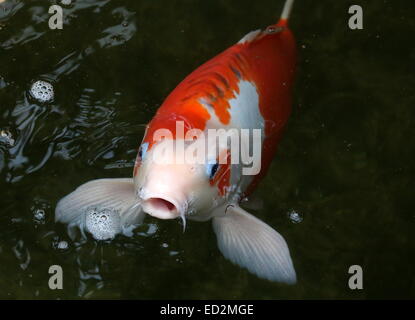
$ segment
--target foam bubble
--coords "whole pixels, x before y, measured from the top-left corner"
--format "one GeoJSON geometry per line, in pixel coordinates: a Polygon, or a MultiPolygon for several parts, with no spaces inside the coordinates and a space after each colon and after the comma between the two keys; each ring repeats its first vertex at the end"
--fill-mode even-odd
{"type": "Polygon", "coordinates": [[[57,249],[64,250],[68,249],[69,247],[69,245],[67,241],[59,241],[57,244],[57,249]]]}
{"type": "Polygon", "coordinates": [[[114,238],[116,234],[121,233],[121,221],[119,213],[116,210],[107,208],[100,210],[96,208],[92,208],[87,211],[85,220],[85,224],[87,231],[91,233],[96,240],[106,240],[114,238]]]}
{"type": "MultiPolygon", "coordinates": [[[[7,85],[6,81],[5,80],[1,75],[0,78],[0,89],[6,87],[7,85]]],[[[0,25],[0,31],[1,29],[1,23],[0,25]]],[[[1,0],[0,1],[1,3],[1,0]]]]}
{"type": "Polygon", "coordinates": [[[303,218],[301,214],[293,210],[288,213],[288,216],[292,223],[298,224],[299,223],[303,221],[303,218]]]}
{"type": "Polygon", "coordinates": [[[44,224],[45,222],[46,214],[44,210],[42,209],[36,209],[34,213],[34,217],[35,223],[40,224],[44,224]]]}
{"type": "Polygon", "coordinates": [[[13,147],[15,144],[15,140],[13,137],[12,133],[7,129],[1,129],[0,132],[0,143],[4,144],[9,147],[13,147]]]}
{"type": "Polygon", "coordinates": [[[51,83],[41,80],[37,80],[39,81],[34,82],[31,87],[30,89],[30,93],[33,98],[42,103],[44,103],[52,101],[54,97],[54,89],[51,83]]]}

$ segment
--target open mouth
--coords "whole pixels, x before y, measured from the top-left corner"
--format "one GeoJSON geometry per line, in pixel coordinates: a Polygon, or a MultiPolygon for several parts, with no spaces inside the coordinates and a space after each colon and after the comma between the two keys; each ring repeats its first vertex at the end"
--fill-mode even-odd
{"type": "Polygon", "coordinates": [[[172,219],[178,217],[180,214],[177,205],[171,201],[165,198],[159,197],[151,197],[146,199],[142,203],[142,207],[145,212],[152,216],[162,219],[172,219]]]}

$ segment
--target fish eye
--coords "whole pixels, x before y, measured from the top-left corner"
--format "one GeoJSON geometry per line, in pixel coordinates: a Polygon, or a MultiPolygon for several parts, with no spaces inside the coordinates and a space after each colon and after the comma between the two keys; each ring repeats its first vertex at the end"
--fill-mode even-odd
{"type": "Polygon", "coordinates": [[[219,167],[219,165],[216,161],[216,163],[208,163],[206,168],[207,174],[211,180],[212,179],[213,179],[219,167]]]}
{"type": "Polygon", "coordinates": [[[138,152],[139,157],[142,159],[144,158],[148,148],[148,142],[146,143],[144,143],[140,145],[138,152]]]}

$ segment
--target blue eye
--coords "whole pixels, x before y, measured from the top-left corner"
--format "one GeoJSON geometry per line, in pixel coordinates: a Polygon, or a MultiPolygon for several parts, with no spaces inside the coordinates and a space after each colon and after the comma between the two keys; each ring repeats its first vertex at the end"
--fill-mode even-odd
{"type": "Polygon", "coordinates": [[[139,148],[138,153],[139,157],[142,159],[144,158],[148,148],[148,141],[147,143],[143,143],[139,148]]]}
{"type": "Polygon", "coordinates": [[[217,163],[208,163],[206,167],[206,172],[210,179],[213,179],[219,167],[219,164],[217,163]]]}

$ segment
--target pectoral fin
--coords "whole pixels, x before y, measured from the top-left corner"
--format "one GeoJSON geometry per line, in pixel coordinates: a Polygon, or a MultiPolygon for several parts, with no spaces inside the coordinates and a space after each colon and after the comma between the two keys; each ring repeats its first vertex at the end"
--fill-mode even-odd
{"type": "Polygon", "coordinates": [[[251,272],[259,276],[268,280],[290,284],[296,283],[296,275],[287,245],[282,236],[268,225],[242,209],[236,206],[228,206],[225,216],[213,218],[213,227],[217,237],[218,246],[223,255],[234,263],[246,268],[251,272]]]}
{"type": "Polygon", "coordinates": [[[90,181],[80,186],[74,191],[63,198],[58,203],[55,212],[55,220],[73,226],[79,226],[82,232],[85,229],[90,232],[97,239],[111,238],[116,234],[125,230],[130,226],[141,223],[144,217],[143,213],[134,192],[134,187],[133,180],[129,178],[122,178],[118,179],[100,179],[90,181]]]}

